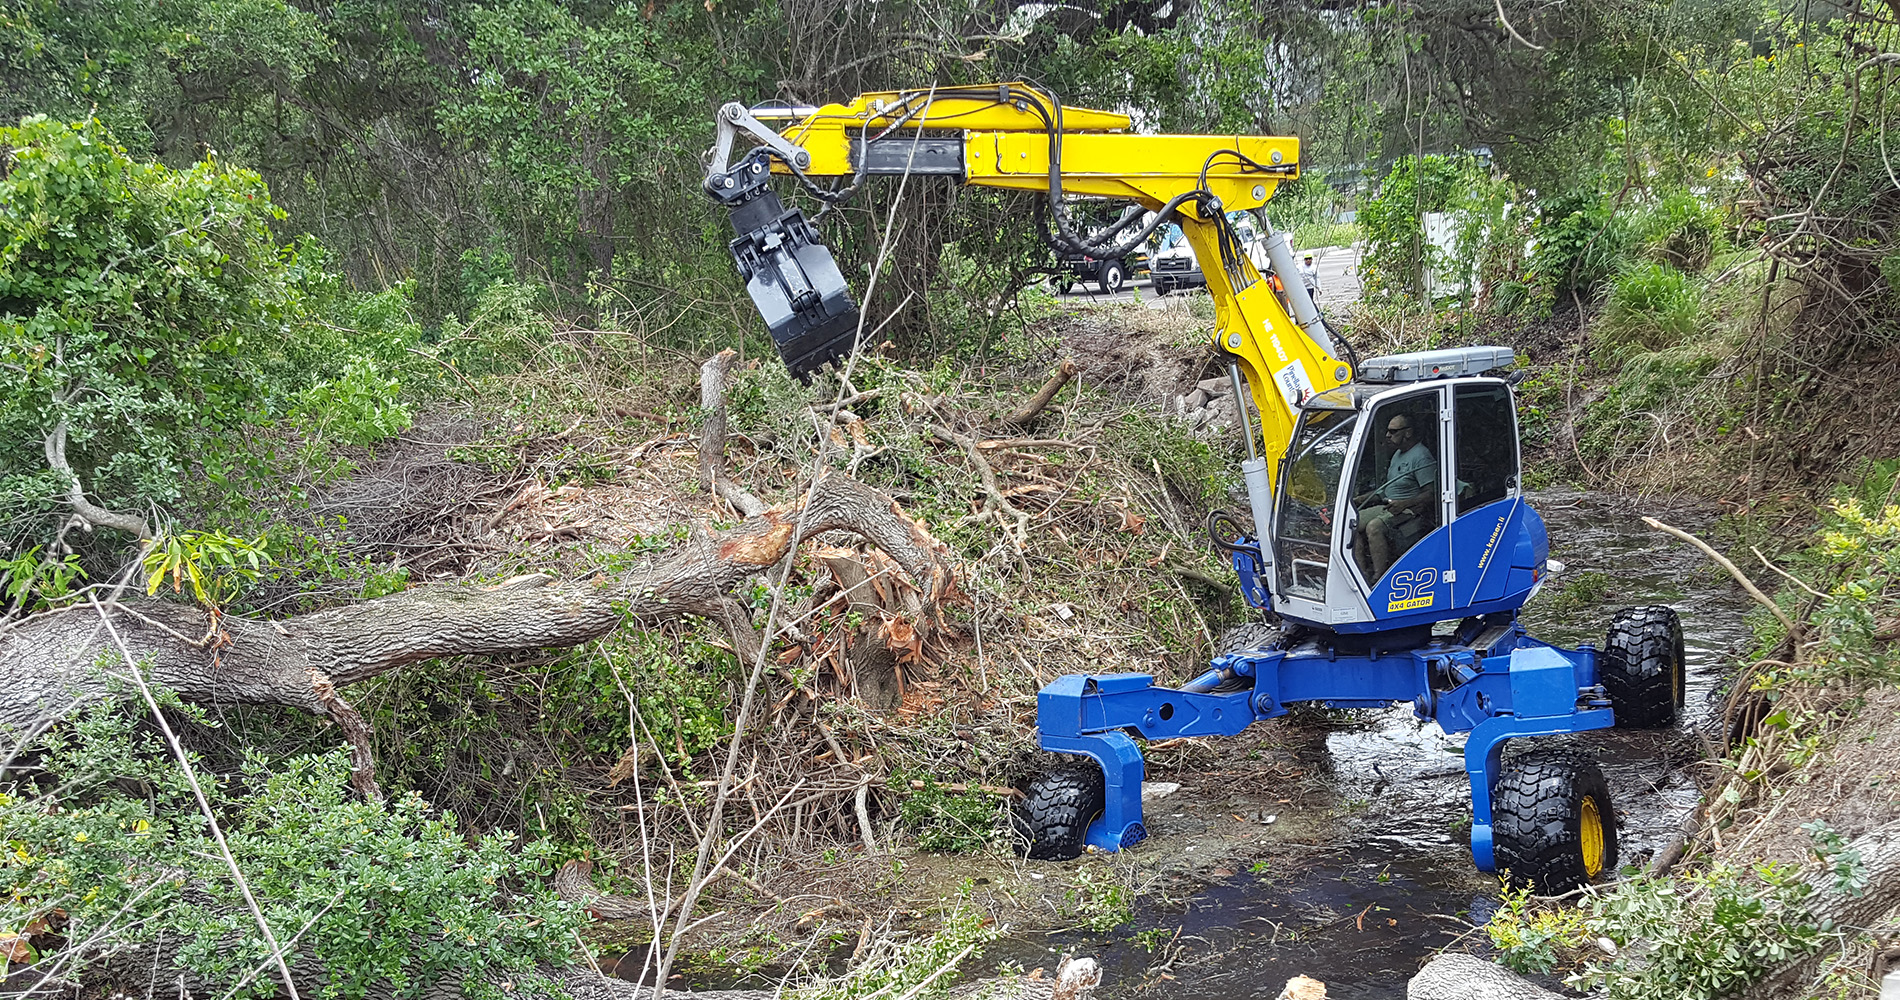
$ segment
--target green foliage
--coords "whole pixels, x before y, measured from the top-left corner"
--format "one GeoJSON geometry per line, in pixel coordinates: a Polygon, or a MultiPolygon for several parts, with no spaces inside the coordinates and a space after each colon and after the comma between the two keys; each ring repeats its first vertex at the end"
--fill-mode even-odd
{"type": "MultiPolygon", "coordinates": [[[[15,375],[0,384],[0,482],[23,491],[45,483],[41,441],[61,425],[66,429],[66,455],[85,488],[111,509],[137,509],[179,500],[240,472],[265,469],[267,452],[249,430],[281,418],[312,384],[341,377],[358,357],[400,357],[402,341],[414,331],[357,331],[326,321],[323,312],[341,298],[320,252],[308,245],[281,245],[270,227],[281,217],[256,175],[210,159],[179,171],[132,159],[94,123],[67,125],[31,118],[20,127],[0,129],[0,362],[15,375]]],[[[16,494],[3,502],[16,519],[44,513],[46,501],[16,494]]],[[[367,395],[394,387],[358,383],[359,405],[367,395]]]]}
{"type": "Polygon", "coordinates": [[[1543,200],[1539,206],[1540,215],[1536,229],[1537,244],[1530,263],[1531,282],[1547,300],[1569,300],[1573,295],[1587,299],[1617,272],[1627,252],[1630,240],[1627,218],[1593,190],[1584,190],[1543,200]]]}
{"type": "Polygon", "coordinates": [[[57,559],[41,556],[41,546],[34,546],[10,559],[0,559],[0,601],[6,602],[8,614],[41,610],[67,596],[77,582],[87,577],[76,553],[68,553],[57,559]]]}
{"type": "Polygon", "coordinates": [[[1611,361],[1635,354],[1665,349],[1694,339],[1710,325],[1702,302],[1702,289],[1698,280],[1667,263],[1637,262],[1625,266],[1613,279],[1603,320],[1596,337],[1596,350],[1602,360],[1611,361]]]}
{"type": "Polygon", "coordinates": [[[266,538],[246,539],[215,530],[207,531],[190,530],[161,536],[150,540],[141,559],[147,595],[155,595],[169,581],[173,593],[179,593],[186,582],[190,584],[193,598],[206,607],[217,608],[228,602],[243,583],[257,580],[264,564],[272,560],[266,538]]]}
{"type": "Polygon", "coordinates": [[[1574,954],[1588,943],[1583,912],[1568,905],[1541,906],[1532,900],[1530,887],[1510,888],[1508,884],[1501,890],[1500,906],[1484,927],[1494,947],[1498,948],[1500,963],[1517,973],[1550,974],[1565,956],[1574,954]]]}
{"type": "Polygon", "coordinates": [[[399,401],[401,386],[399,378],[385,375],[372,359],[358,358],[347,362],[338,378],[318,382],[304,389],[292,405],[290,416],[298,429],[313,437],[332,438],[356,445],[365,445],[390,437],[411,426],[413,419],[408,406],[399,401]]]}
{"type": "Polygon", "coordinates": [[[1361,266],[1368,295],[1407,295],[1417,298],[1425,296],[1427,275],[1448,265],[1447,253],[1428,240],[1423,223],[1424,215],[1454,208],[1460,180],[1471,168],[1465,160],[1436,155],[1421,157],[1404,157],[1396,161],[1380,185],[1379,194],[1362,205],[1357,217],[1368,244],[1361,266]]]}
{"type": "MultiPolygon", "coordinates": [[[[548,0],[506,0],[497,4],[459,6],[454,16],[457,33],[465,41],[472,85],[437,110],[443,129],[462,143],[486,154],[513,184],[509,193],[552,241],[578,250],[577,264],[606,278],[613,269],[616,199],[631,186],[658,182],[649,170],[656,160],[684,159],[706,147],[712,123],[706,107],[682,81],[676,61],[696,47],[691,36],[663,37],[671,15],[655,18],[653,9],[619,4],[588,13],[548,0]]],[[[493,257],[480,270],[501,271],[493,257]]],[[[468,279],[468,258],[463,256],[465,284],[468,279]]]]}
{"type": "Polygon", "coordinates": [[[1077,921],[1082,928],[1099,933],[1111,931],[1133,919],[1134,893],[1115,869],[1105,863],[1098,865],[1085,865],[1075,870],[1075,885],[1064,892],[1063,916],[1077,921]]]}
{"type": "MultiPolygon", "coordinates": [[[[899,814],[902,822],[916,836],[919,847],[927,851],[946,853],[962,853],[982,850],[994,836],[998,810],[997,799],[982,792],[954,793],[946,791],[929,775],[922,775],[923,788],[911,790],[900,803],[899,814]]],[[[909,783],[911,775],[901,773],[893,776],[900,789],[909,783]]]]}
{"type": "Polygon", "coordinates": [[[1892,682],[1900,678],[1900,657],[1892,643],[1875,638],[1895,614],[1894,582],[1900,578],[1900,506],[1887,501],[1900,463],[1890,460],[1875,465],[1865,481],[1875,486],[1857,491],[1842,490],[1826,508],[1818,545],[1808,561],[1825,567],[1826,596],[1809,618],[1820,639],[1809,658],[1821,675],[1877,679],[1892,682]],[[1881,498],[1869,501],[1869,492],[1881,498]]]}
{"type": "MultiPolygon", "coordinates": [[[[505,982],[569,960],[580,916],[543,886],[555,857],[545,842],[516,847],[508,835],[469,838],[451,815],[438,812],[412,793],[381,806],[356,800],[348,787],[349,754],[341,750],[279,761],[253,755],[228,780],[208,780],[203,759],[192,759],[236,861],[269,924],[327,971],[326,997],[419,996],[448,978],[473,995],[500,997],[505,982]]],[[[221,995],[268,996],[276,990],[265,944],[203,819],[183,769],[154,734],[135,726],[112,707],[100,706],[37,740],[38,772],[14,776],[0,804],[0,927],[21,928],[40,918],[58,929],[38,941],[79,980],[118,950],[164,942],[180,967],[221,995]]]]}
{"type": "Polygon", "coordinates": [[[1605,1000],[1669,1000],[1730,995],[1779,963],[1815,951],[1826,931],[1804,907],[1813,891],[1793,868],[1762,863],[1745,870],[1722,864],[1673,879],[1639,875],[1625,879],[1606,895],[1586,899],[1588,934],[1610,938],[1620,949],[1641,941],[1645,946],[1607,961],[1592,962],[1567,982],[1582,990],[1600,989],[1605,1000]]]}
{"type": "Polygon", "coordinates": [[[1683,272],[1696,273],[1705,269],[1716,255],[1728,249],[1724,233],[1726,219],[1722,210],[1688,191],[1679,189],[1668,192],[1650,209],[1639,214],[1634,223],[1633,242],[1650,259],[1683,272]]]}

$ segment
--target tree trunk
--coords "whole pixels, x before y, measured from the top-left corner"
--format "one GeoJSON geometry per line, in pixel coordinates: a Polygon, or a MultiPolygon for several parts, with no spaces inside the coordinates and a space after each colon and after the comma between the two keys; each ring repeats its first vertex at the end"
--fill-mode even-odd
{"type": "Polygon", "coordinates": [[[957,591],[948,551],[885,495],[847,476],[833,474],[819,481],[807,503],[782,505],[716,535],[697,533],[690,541],[617,579],[553,584],[544,576],[522,578],[489,588],[450,585],[422,587],[380,599],[277,621],[221,616],[214,621],[204,609],[178,603],[140,599],[120,603],[79,605],[25,619],[0,632],[0,725],[31,733],[114,691],[110,675],[124,672],[128,656],[142,664],[147,680],[194,701],[286,705],[335,716],[333,690],[430,658],[578,645],[630,623],[651,625],[693,614],[728,623],[733,587],[779,562],[802,540],[833,529],[860,534],[891,556],[914,581],[931,609],[957,591]]]}
{"type": "MultiPolygon", "coordinates": [[[[1806,910],[1818,921],[1842,928],[1867,928],[1877,926],[1900,906],[1900,823],[1888,823],[1852,840],[1848,846],[1859,853],[1866,878],[1865,890],[1857,896],[1839,892],[1825,872],[1810,877],[1818,889],[1808,901],[1806,910]]],[[[1755,983],[1743,995],[1746,1000],[1772,1000],[1776,998],[1814,995],[1810,988],[1825,964],[1834,957],[1842,939],[1830,936],[1822,952],[1783,964],[1755,983]]]]}

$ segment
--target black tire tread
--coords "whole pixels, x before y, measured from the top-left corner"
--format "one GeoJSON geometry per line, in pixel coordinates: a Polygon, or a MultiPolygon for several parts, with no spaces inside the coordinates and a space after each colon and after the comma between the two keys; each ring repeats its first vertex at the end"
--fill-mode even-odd
{"type": "Polygon", "coordinates": [[[1231,627],[1219,636],[1213,654],[1217,656],[1244,650],[1263,649],[1280,637],[1281,630],[1280,626],[1263,622],[1249,622],[1231,627]]]}
{"type": "Polygon", "coordinates": [[[1013,804],[1011,812],[1015,846],[1018,854],[1032,860],[1070,860],[1085,851],[1087,826],[1103,811],[1105,800],[1105,779],[1099,767],[1089,765],[1066,767],[1048,771],[1031,780],[1024,789],[1025,796],[1013,804]]]}
{"type": "Polygon", "coordinates": [[[1600,678],[1611,699],[1618,727],[1632,728],[1659,728],[1672,724],[1683,705],[1682,699],[1686,686],[1683,639],[1680,622],[1675,610],[1661,605],[1620,609],[1612,618],[1600,663],[1600,678]]]}
{"type": "Polygon", "coordinates": [[[1591,881],[1584,868],[1578,829],[1583,795],[1596,797],[1605,838],[1602,875],[1615,872],[1617,855],[1616,818],[1605,778],[1594,762],[1571,754],[1544,752],[1528,754],[1508,761],[1492,792],[1494,858],[1497,866],[1516,886],[1530,885],[1540,894],[1561,894],[1591,881]]]}

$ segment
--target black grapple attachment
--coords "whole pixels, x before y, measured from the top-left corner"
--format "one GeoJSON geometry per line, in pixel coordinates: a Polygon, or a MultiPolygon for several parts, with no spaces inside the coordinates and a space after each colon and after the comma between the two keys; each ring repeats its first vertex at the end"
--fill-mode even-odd
{"type": "Polygon", "coordinates": [[[800,209],[787,210],[769,184],[768,152],[758,148],[738,161],[730,171],[708,174],[704,185],[708,195],[729,209],[736,237],[728,244],[738,270],[791,375],[808,384],[813,371],[849,356],[861,325],[860,312],[828,247],[800,209]]]}

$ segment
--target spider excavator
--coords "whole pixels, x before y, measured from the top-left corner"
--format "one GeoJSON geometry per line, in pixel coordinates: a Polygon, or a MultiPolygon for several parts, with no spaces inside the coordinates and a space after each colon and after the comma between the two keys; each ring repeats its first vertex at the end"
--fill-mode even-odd
{"type": "Polygon", "coordinates": [[[1685,652],[1680,621],[1666,606],[1616,612],[1603,647],[1562,648],[1529,636],[1517,617],[1550,572],[1545,525],[1524,494],[1509,348],[1471,347],[1357,359],[1304,292],[1287,235],[1259,218],[1268,243],[1260,266],[1235,235],[1231,213],[1264,211],[1279,184],[1299,177],[1300,141],[1292,137],[1135,134],[1128,115],[1066,106],[1039,85],[1018,82],[870,93],[819,107],[724,105],[702,190],[731,213],[733,260],[786,365],[800,380],[855,351],[865,321],[815,222],[782,201],[772,183],[782,177],[829,211],[871,177],[948,177],[964,184],[1037,193],[1058,252],[1116,259],[1166,223],[1178,224],[1201,262],[1215,307],[1213,344],[1233,386],[1248,458],[1240,463],[1249,510],[1210,515],[1210,541],[1232,564],[1247,602],[1277,624],[1243,648],[1219,651],[1202,675],[1176,688],[1141,673],[1072,674],[1038,692],[1038,742],[1071,763],[1030,778],[1012,812],[1018,851],[1033,859],[1068,859],[1088,850],[1119,851],[1144,840],[1142,740],[1232,735],[1303,702],[1338,708],[1378,708],[1409,701],[1417,717],[1466,736],[1463,754],[1472,800],[1471,852],[1477,867],[1555,893],[1593,880],[1616,868],[1617,824],[1608,783],[1589,756],[1530,738],[1672,723],[1684,701],[1685,652]],[[1065,210],[1076,197],[1128,202],[1119,222],[1084,235],[1065,210]]]}

